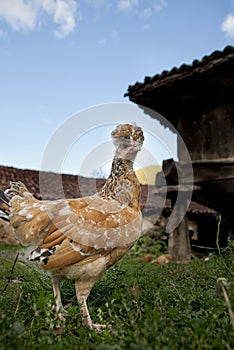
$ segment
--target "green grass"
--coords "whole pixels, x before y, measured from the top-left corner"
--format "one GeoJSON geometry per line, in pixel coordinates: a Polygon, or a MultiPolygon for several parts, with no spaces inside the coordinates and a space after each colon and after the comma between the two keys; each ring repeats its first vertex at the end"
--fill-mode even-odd
{"type": "Polygon", "coordinates": [[[234,251],[231,243],[222,256],[212,256],[207,263],[196,258],[187,264],[170,263],[165,265],[155,265],[138,261],[139,252],[148,253],[156,247],[151,248],[146,244],[147,238],[142,238],[136,247],[113,268],[109,270],[94,287],[88,301],[89,309],[93,320],[97,323],[107,323],[112,325],[112,330],[105,330],[99,334],[82,326],[79,306],[76,301],[73,281],[65,281],[62,286],[62,292],[64,304],[69,304],[68,311],[70,315],[64,324],[58,320],[52,308],[54,302],[50,276],[33,265],[20,260],[15,265],[12,272],[14,259],[0,258],[0,349],[43,349],[113,350],[126,349],[143,350],[158,349],[162,350],[215,349],[234,349],[234,331],[231,325],[227,306],[222,295],[217,291],[217,278],[224,277],[231,282],[227,292],[234,307],[233,263],[234,251]]]}

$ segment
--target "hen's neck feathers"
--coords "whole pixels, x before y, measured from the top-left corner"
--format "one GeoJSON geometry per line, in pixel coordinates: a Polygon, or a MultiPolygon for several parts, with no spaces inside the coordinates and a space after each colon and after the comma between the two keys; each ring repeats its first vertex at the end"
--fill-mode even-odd
{"type": "Polygon", "coordinates": [[[120,204],[124,205],[128,205],[136,210],[140,210],[139,198],[140,200],[140,185],[138,180],[133,169],[133,161],[126,159],[114,158],[112,166],[111,172],[106,182],[102,188],[100,192],[101,196],[107,199],[111,199],[117,200],[120,204]]]}

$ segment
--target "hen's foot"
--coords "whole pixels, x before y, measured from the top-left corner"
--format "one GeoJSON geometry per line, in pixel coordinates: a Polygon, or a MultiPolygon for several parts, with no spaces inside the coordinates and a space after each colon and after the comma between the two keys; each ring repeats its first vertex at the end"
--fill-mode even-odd
{"type": "Polygon", "coordinates": [[[67,312],[69,311],[63,310],[61,313],[61,310],[58,314],[58,318],[59,316],[60,321],[65,322],[67,316],[68,317],[72,315],[67,312]]]}
{"type": "Polygon", "coordinates": [[[100,324],[95,324],[89,321],[88,323],[87,320],[84,320],[83,323],[83,325],[91,329],[93,329],[99,332],[105,329],[110,329],[111,327],[110,325],[100,324]]]}
{"type": "Polygon", "coordinates": [[[100,324],[93,324],[92,323],[91,328],[99,331],[109,328],[111,328],[111,326],[110,325],[100,324]]]}
{"type": "Polygon", "coordinates": [[[66,316],[66,312],[59,312],[58,315],[58,317],[61,322],[65,322],[66,318],[63,316],[66,316]]]}
{"type": "Polygon", "coordinates": [[[56,308],[58,307],[54,306],[53,305],[52,310],[56,312],[60,321],[65,322],[66,318],[67,317],[71,316],[66,309],[67,308],[70,306],[68,304],[67,307],[66,305],[64,309],[63,307],[58,309],[56,308]]]}

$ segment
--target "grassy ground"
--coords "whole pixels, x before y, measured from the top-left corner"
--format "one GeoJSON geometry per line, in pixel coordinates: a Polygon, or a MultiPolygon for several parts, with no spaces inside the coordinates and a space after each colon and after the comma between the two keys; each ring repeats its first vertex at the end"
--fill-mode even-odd
{"type": "MultiPolygon", "coordinates": [[[[155,265],[143,262],[138,259],[139,254],[149,253],[151,249],[143,237],[139,244],[123,259],[103,276],[93,289],[89,298],[88,303],[91,315],[94,321],[98,323],[107,323],[112,325],[112,330],[106,330],[99,334],[82,326],[80,313],[75,296],[75,292],[72,281],[63,282],[62,291],[64,304],[70,304],[68,310],[70,315],[64,324],[59,321],[52,310],[53,296],[50,276],[34,266],[19,259],[13,268],[14,257],[18,252],[13,251],[8,259],[9,254],[4,254],[5,247],[1,247],[0,270],[0,349],[43,349],[111,350],[126,349],[143,350],[158,349],[163,350],[184,349],[234,349],[234,333],[225,301],[222,294],[217,290],[217,278],[224,277],[230,282],[228,293],[232,305],[234,305],[234,287],[233,283],[234,269],[233,262],[234,250],[231,244],[222,256],[213,255],[207,263],[196,258],[189,263],[184,265],[173,263],[162,265],[155,265]]],[[[152,250],[156,250],[157,246],[152,246],[152,250]]]]}

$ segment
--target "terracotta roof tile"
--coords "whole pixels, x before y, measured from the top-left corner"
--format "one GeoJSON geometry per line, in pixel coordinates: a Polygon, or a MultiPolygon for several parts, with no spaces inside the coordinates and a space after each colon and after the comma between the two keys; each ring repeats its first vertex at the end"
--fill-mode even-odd
{"type": "MultiPolygon", "coordinates": [[[[49,172],[46,173],[48,182],[47,186],[48,190],[44,199],[57,199],[61,198],[57,193],[56,180],[62,176],[62,181],[64,193],[66,198],[76,198],[91,195],[98,191],[102,187],[106,180],[104,179],[96,179],[73,175],[63,174],[58,174],[49,172]]],[[[9,188],[10,181],[23,181],[29,190],[36,198],[41,199],[39,184],[39,171],[33,170],[26,170],[0,165],[0,188],[4,189],[9,188]]],[[[154,195],[154,186],[141,185],[141,206],[145,213],[154,211],[159,213],[163,210],[169,213],[171,210],[171,202],[167,199],[164,204],[163,198],[159,195],[154,195]]],[[[192,213],[209,215],[215,213],[214,211],[202,205],[192,201],[188,210],[192,213]]]]}

